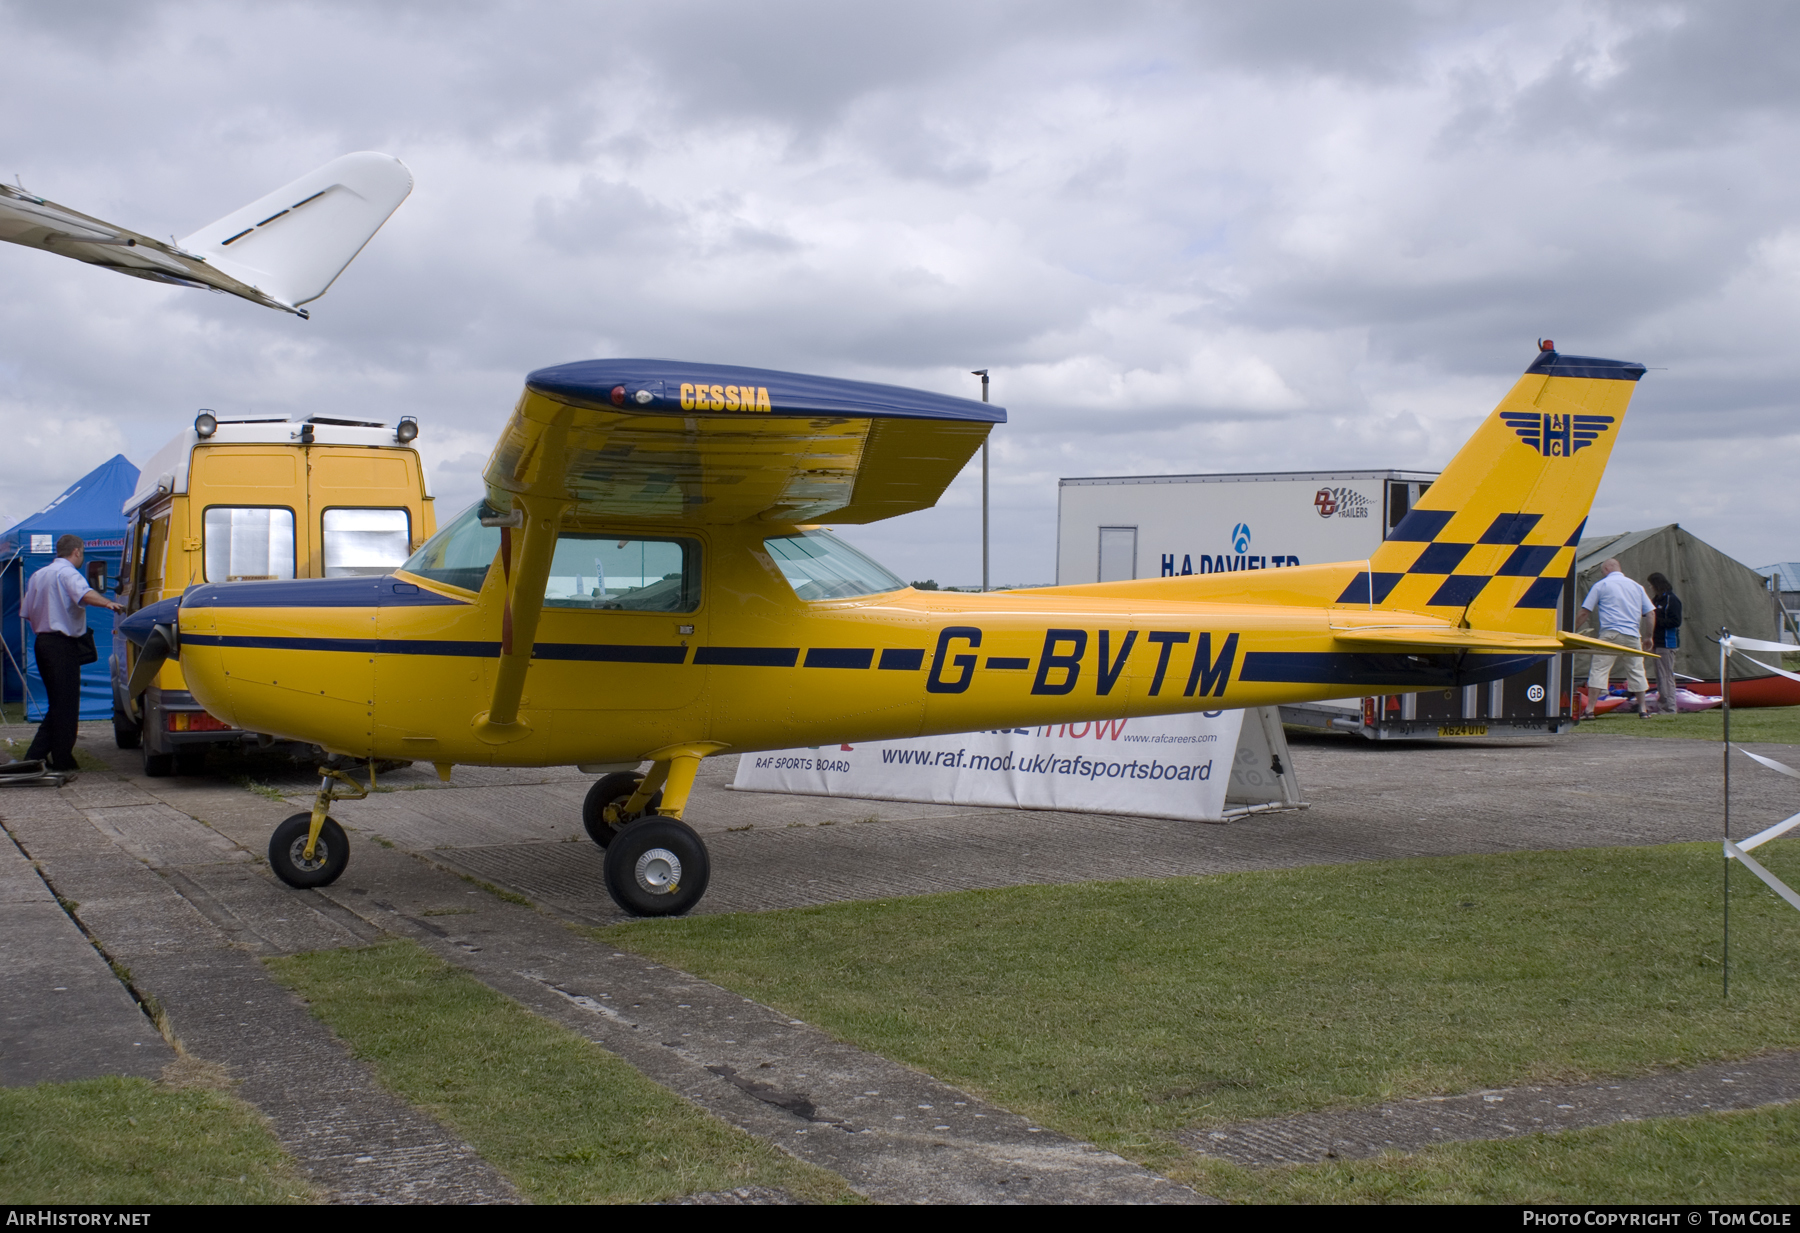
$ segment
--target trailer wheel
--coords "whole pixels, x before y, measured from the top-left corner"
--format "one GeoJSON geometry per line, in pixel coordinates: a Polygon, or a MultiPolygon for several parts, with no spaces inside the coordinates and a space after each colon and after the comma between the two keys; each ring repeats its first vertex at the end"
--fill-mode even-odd
{"type": "Polygon", "coordinates": [[[321,887],[334,883],[347,867],[349,853],[346,833],[335,820],[327,817],[321,829],[312,859],[308,860],[303,856],[311,820],[311,813],[299,813],[290,817],[277,827],[271,838],[268,853],[272,871],[286,884],[299,888],[321,887]]]}
{"type": "Polygon", "coordinates": [[[142,762],[144,776],[152,778],[164,778],[174,774],[175,766],[175,758],[173,754],[154,754],[146,748],[143,753],[142,762]]]}
{"type": "MultiPolygon", "coordinates": [[[[606,775],[592,785],[583,802],[582,817],[584,828],[592,840],[604,850],[619,831],[604,819],[607,805],[623,802],[634,794],[643,776],[633,772],[615,772],[606,775]]],[[[663,798],[660,791],[653,795],[646,807],[646,813],[654,813],[663,798]]]]}
{"type": "Polygon", "coordinates": [[[605,878],[608,892],[621,909],[634,916],[677,916],[690,911],[705,893],[710,873],[709,855],[699,836],[684,823],[671,817],[651,816],[631,823],[615,836],[605,851],[605,878]]]}

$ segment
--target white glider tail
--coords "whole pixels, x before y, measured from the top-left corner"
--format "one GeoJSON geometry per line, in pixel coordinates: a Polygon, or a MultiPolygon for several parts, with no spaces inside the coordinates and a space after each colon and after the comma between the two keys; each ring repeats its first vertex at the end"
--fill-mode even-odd
{"type": "Polygon", "coordinates": [[[176,242],[164,242],[81,213],[0,183],[0,238],[151,280],[211,288],[305,317],[302,305],[320,297],[412,190],[412,174],[397,158],[372,151],[345,155],[176,242]]]}

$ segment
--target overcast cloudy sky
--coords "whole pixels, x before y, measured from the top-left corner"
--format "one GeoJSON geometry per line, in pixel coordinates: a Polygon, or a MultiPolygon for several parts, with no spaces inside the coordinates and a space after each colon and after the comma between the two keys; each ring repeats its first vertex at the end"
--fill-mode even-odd
{"type": "MultiPolygon", "coordinates": [[[[341,153],[368,148],[400,156],[416,176],[413,195],[304,322],[228,297],[141,282],[16,246],[0,245],[0,510],[21,517],[116,451],[140,463],[202,407],[419,419],[442,515],[472,499],[488,448],[531,368],[594,356],[654,356],[786,368],[978,395],[970,369],[987,367],[1012,421],[994,435],[995,582],[1049,581],[1060,475],[1440,466],[1532,358],[1535,342],[1649,364],[1589,527],[1609,532],[1677,522],[1751,565],[1800,557],[1792,496],[1799,471],[1800,7],[1784,3],[948,3],[153,3],[0,3],[8,102],[0,112],[0,173],[53,200],[151,234],[184,234],[341,153]]],[[[933,511],[848,533],[906,577],[978,581],[978,467],[933,511]]]]}

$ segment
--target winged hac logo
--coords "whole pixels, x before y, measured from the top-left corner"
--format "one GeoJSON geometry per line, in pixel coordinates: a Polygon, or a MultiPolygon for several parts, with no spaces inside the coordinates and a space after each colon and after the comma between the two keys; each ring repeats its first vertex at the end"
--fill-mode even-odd
{"type": "Polygon", "coordinates": [[[1547,457],[1567,457],[1592,444],[1616,422],[1614,416],[1556,414],[1533,412],[1502,412],[1501,417],[1525,444],[1547,457]]]}

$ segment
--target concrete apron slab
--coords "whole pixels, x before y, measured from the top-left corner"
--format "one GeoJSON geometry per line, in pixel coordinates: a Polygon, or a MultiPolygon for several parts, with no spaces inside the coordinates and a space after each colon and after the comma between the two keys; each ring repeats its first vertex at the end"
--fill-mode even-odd
{"type": "Polygon", "coordinates": [[[129,969],[134,986],[159,1001],[178,1049],[200,1059],[222,1063],[238,1081],[235,1093],[259,1108],[305,1174],[335,1202],[502,1202],[518,1200],[509,1182],[440,1124],[386,1092],[302,1002],[269,978],[254,953],[282,949],[285,943],[357,945],[378,934],[355,918],[289,893],[251,871],[248,856],[193,819],[90,773],[72,787],[0,800],[5,829],[41,864],[62,895],[79,903],[77,915],[114,960],[129,969]],[[240,916],[229,904],[234,889],[257,909],[240,916]],[[169,859],[215,860],[175,869],[169,859]],[[285,938],[272,927],[284,918],[293,923],[285,938]]]}
{"type": "Polygon", "coordinates": [[[1042,1128],[920,1072],[835,1040],[818,1029],[685,973],[594,943],[540,912],[495,900],[436,868],[353,837],[349,873],[321,895],[471,971],[483,982],[624,1058],[643,1072],[727,1121],[840,1175],[868,1197],[890,1203],[1197,1203],[1205,1198],[1113,1154],[1042,1128]]]}
{"type": "Polygon", "coordinates": [[[1180,1139],[1196,1152],[1250,1167],[1316,1162],[1328,1158],[1357,1159],[1379,1156],[1384,1151],[1412,1152],[1437,1143],[1498,1139],[1657,1118],[1687,1116],[1710,1111],[1741,1110],[1800,1099],[1800,1053],[1790,1052],[1672,1073],[1593,1083],[1515,1087],[1446,1097],[1396,1102],[1374,1108],[1262,1120],[1183,1134],[1180,1139]]]}
{"type": "MultiPolygon", "coordinates": [[[[226,944],[268,984],[250,955],[356,945],[386,934],[411,937],[491,986],[608,1049],[719,1117],[840,1175],[865,1194],[885,1202],[1207,1202],[1203,1197],[1113,1155],[1039,1127],[916,1071],[835,1041],[819,1030],[683,973],[600,946],[542,912],[503,901],[442,868],[352,834],[352,858],[343,880],[325,892],[295,892],[243,857],[264,847],[271,829],[296,808],[217,783],[134,779],[96,781],[86,802],[115,862],[131,844],[142,878],[162,883],[189,925],[210,924],[216,949],[226,944]],[[118,810],[136,807],[150,819],[141,835],[118,810]],[[229,839],[237,857],[216,846],[229,839]]],[[[222,990],[218,1035],[229,1035],[228,1019],[248,1024],[222,990]]],[[[178,1026],[191,1022],[199,1006],[170,1011],[178,1026]]],[[[193,1047],[195,1032],[182,1025],[183,1038],[193,1047]]],[[[248,1081],[242,1094],[260,1104],[248,1081]]],[[[540,787],[569,794],[554,781],[540,787]]]]}
{"type": "Polygon", "coordinates": [[[153,1024],[9,836],[0,836],[0,1086],[18,1086],[120,1075],[154,1079],[176,1056],[153,1024]]]}
{"type": "MultiPolygon", "coordinates": [[[[1294,757],[1313,807],[1302,813],[1260,815],[1221,826],[1128,816],[942,806],[729,791],[737,758],[725,756],[705,762],[686,814],[712,852],[712,881],[698,913],[753,911],[884,897],[1017,885],[1179,876],[1395,858],[1716,840],[1719,803],[1718,749],[1706,742],[1586,737],[1505,743],[1397,747],[1357,741],[1296,741],[1294,757]]],[[[473,877],[513,890],[572,921],[599,924],[625,919],[604,893],[601,852],[579,832],[580,781],[438,787],[412,769],[385,777],[386,784],[416,788],[337,806],[338,820],[473,877]]],[[[1749,776],[1733,787],[1735,816],[1776,819],[1792,812],[1789,780],[1749,776]]]]}

